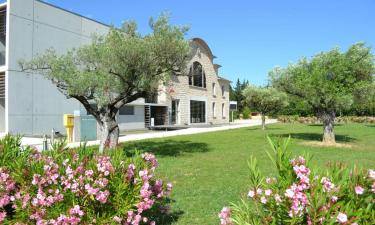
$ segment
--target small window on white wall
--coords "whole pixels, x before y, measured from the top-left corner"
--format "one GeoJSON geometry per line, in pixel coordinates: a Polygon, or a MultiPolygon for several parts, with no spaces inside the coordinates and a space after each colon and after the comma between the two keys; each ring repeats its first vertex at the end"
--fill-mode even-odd
{"type": "Polygon", "coordinates": [[[222,90],[222,96],[225,97],[225,86],[223,84],[221,88],[222,90]]]}
{"type": "Polygon", "coordinates": [[[134,106],[130,106],[124,105],[126,106],[121,107],[119,111],[119,115],[134,115],[134,106]]]}
{"type": "Polygon", "coordinates": [[[212,83],[212,92],[213,96],[216,96],[216,84],[214,83],[212,83]]]}
{"type": "Polygon", "coordinates": [[[225,118],[225,105],[223,102],[222,107],[222,117],[225,118]]]}
{"type": "Polygon", "coordinates": [[[214,119],[216,116],[216,105],[214,101],[212,104],[212,115],[214,119]]]}

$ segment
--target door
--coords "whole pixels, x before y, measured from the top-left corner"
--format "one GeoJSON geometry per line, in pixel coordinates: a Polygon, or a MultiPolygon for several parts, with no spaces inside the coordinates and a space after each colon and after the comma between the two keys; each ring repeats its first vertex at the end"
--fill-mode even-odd
{"type": "Polygon", "coordinates": [[[172,106],[171,119],[171,123],[174,124],[172,125],[179,124],[179,100],[172,100],[172,106]]]}

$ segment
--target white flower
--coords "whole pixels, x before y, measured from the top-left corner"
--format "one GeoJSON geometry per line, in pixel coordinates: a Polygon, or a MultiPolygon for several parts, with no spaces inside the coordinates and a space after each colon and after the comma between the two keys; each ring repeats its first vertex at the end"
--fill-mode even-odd
{"type": "Polygon", "coordinates": [[[265,194],[266,196],[270,196],[272,193],[273,192],[269,189],[267,189],[266,191],[265,189],[265,194]]]}
{"type": "Polygon", "coordinates": [[[337,217],[336,219],[338,219],[336,221],[342,224],[347,222],[348,221],[347,216],[346,214],[340,212],[337,217]]]}
{"type": "Polygon", "coordinates": [[[267,199],[263,196],[261,198],[261,203],[266,204],[267,203],[267,199]]]}
{"type": "Polygon", "coordinates": [[[369,169],[368,172],[369,176],[368,174],[369,178],[370,178],[375,180],[375,170],[369,169]]]}
{"type": "Polygon", "coordinates": [[[289,198],[293,198],[294,194],[294,193],[291,189],[287,189],[285,193],[285,196],[289,198]]]}
{"type": "Polygon", "coordinates": [[[248,197],[253,198],[255,196],[255,192],[251,190],[248,192],[248,197]]]}

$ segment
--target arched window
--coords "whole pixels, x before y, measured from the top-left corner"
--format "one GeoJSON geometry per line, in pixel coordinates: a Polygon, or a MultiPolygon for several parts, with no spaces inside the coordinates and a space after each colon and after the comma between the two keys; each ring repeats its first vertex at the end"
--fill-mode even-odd
{"type": "Polygon", "coordinates": [[[189,72],[189,85],[206,88],[206,76],[202,66],[199,62],[194,62],[192,66],[190,67],[189,72]]]}

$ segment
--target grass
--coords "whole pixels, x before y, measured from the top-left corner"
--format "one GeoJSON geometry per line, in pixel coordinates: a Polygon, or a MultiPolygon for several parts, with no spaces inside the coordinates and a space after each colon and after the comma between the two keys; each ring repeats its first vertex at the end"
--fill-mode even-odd
{"type": "Polygon", "coordinates": [[[292,137],[290,148],[295,154],[302,154],[306,152],[313,154],[313,165],[324,169],[329,161],[338,161],[343,162],[351,166],[355,164],[366,168],[375,167],[375,126],[362,124],[348,124],[335,127],[337,142],[348,143],[354,147],[350,148],[317,147],[302,145],[305,141],[321,140],[322,127],[314,125],[288,124],[275,124],[269,126],[265,132],[258,127],[252,127],[218,132],[174,137],[165,139],[154,139],[128,143],[123,147],[128,151],[135,148],[156,154],[159,160],[158,175],[167,180],[172,181],[174,185],[172,209],[173,215],[172,224],[198,225],[203,224],[219,224],[217,215],[222,207],[239,200],[240,195],[246,193],[248,186],[248,173],[247,162],[251,154],[256,156],[262,171],[266,174],[274,172],[266,153],[270,149],[265,137],[269,135],[273,138],[281,138],[292,137]]]}

